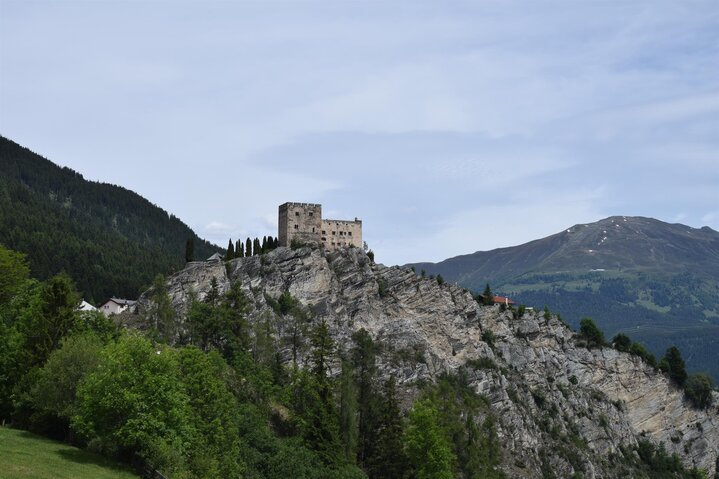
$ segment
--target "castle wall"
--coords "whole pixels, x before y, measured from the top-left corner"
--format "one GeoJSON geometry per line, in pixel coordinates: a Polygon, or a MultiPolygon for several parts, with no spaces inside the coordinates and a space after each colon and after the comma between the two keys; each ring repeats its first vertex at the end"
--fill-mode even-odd
{"type": "Polygon", "coordinates": [[[326,249],[331,250],[352,245],[361,248],[363,247],[362,234],[362,221],[357,219],[353,221],[343,220],[333,220],[330,219],[321,221],[321,239],[322,243],[326,249]]]}
{"type": "Polygon", "coordinates": [[[278,231],[278,237],[280,245],[286,247],[291,245],[293,238],[303,242],[320,242],[320,234],[322,222],[321,215],[321,204],[299,203],[286,203],[279,206],[278,231]]]}

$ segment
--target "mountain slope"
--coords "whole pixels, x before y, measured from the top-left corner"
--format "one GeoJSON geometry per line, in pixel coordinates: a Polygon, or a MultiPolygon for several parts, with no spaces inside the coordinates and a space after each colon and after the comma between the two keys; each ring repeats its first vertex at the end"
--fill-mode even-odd
{"type": "Polygon", "coordinates": [[[10,248],[27,254],[32,274],[43,279],[63,271],[71,276],[87,299],[101,301],[111,296],[136,297],[143,288],[150,284],[155,274],[175,271],[184,265],[185,241],[194,237],[196,257],[206,258],[219,249],[198,237],[190,228],[175,217],[133,192],[118,186],[85,180],[80,174],[68,168],[62,168],[4,137],[0,137],[0,243],[10,248]]]}
{"type": "Polygon", "coordinates": [[[656,354],[662,354],[667,347],[675,343],[684,352],[690,369],[707,371],[719,380],[719,353],[714,346],[719,339],[719,233],[707,227],[698,229],[641,217],[611,217],[592,224],[576,225],[560,233],[519,246],[459,256],[437,263],[419,263],[412,266],[429,274],[440,274],[446,279],[481,293],[488,282],[494,291],[509,295],[518,302],[539,307],[547,305],[576,327],[582,316],[592,316],[609,336],[621,331],[645,343],[656,354]]]}
{"type": "MultiPolygon", "coordinates": [[[[589,349],[555,316],[528,311],[521,316],[498,306],[480,306],[468,291],[453,285],[419,277],[409,269],[375,264],[359,249],[353,248],[329,253],[307,247],[297,249],[279,248],[266,255],[223,261],[195,262],[167,280],[167,290],[178,317],[180,330],[188,326],[188,308],[193,298],[205,299],[214,287],[222,293],[238,286],[248,299],[246,312],[249,325],[259,324],[282,347],[275,356],[288,365],[292,363],[293,347],[287,340],[293,334],[286,317],[272,306],[286,292],[310,310],[313,324],[326,323],[338,351],[330,360],[332,375],[340,374],[339,352],[352,349],[352,334],[364,328],[377,344],[379,383],[393,375],[404,407],[408,408],[424,384],[434,382],[448,373],[457,375],[471,390],[480,394],[488,409],[472,421],[494,423],[502,458],[500,467],[507,477],[538,478],[542,477],[643,478],[657,477],[633,450],[645,441],[664,444],[669,452],[677,454],[685,466],[705,469],[713,477],[719,452],[719,421],[716,406],[705,410],[693,408],[667,377],[635,356],[606,347],[589,349]]],[[[147,291],[138,301],[137,311],[122,316],[126,324],[142,324],[142,318],[152,307],[152,291],[147,291]]],[[[307,365],[311,350],[299,345],[297,364],[307,365]]]]}

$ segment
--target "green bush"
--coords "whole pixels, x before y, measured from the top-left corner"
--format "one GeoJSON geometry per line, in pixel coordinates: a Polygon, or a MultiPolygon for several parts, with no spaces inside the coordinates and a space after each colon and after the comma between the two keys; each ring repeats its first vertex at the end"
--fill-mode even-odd
{"type": "Polygon", "coordinates": [[[696,408],[705,409],[711,406],[712,402],[712,392],[713,386],[711,377],[703,373],[690,374],[685,384],[685,395],[696,408]]]}
{"type": "Polygon", "coordinates": [[[579,334],[582,339],[584,339],[588,348],[595,347],[599,347],[605,344],[603,332],[599,329],[591,318],[583,318],[580,322],[580,327],[579,334]]]}

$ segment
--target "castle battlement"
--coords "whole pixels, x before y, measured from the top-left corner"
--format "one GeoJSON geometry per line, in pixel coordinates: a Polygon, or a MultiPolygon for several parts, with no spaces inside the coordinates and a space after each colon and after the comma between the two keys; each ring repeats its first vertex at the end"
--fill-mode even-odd
{"type": "Polygon", "coordinates": [[[279,206],[278,237],[280,246],[290,246],[294,240],[322,244],[326,249],[331,250],[349,246],[362,247],[362,221],[356,218],[352,220],[322,219],[321,204],[288,202],[279,206]]]}

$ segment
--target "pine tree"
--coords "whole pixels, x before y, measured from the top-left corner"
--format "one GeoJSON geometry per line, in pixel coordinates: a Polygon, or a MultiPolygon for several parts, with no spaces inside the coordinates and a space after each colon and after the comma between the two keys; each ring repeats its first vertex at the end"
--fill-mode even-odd
{"type": "Polygon", "coordinates": [[[250,238],[248,237],[246,240],[245,253],[245,257],[249,257],[252,256],[252,242],[250,238]]]}
{"type": "Polygon", "coordinates": [[[261,254],[265,254],[268,250],[267,236],[263,236],[263,237],[261,245],[261,254]]]}
{"type": "Polygon", "coordinates": [[[352,335],[354,346],[351,352],[352,361],[355,371],[356,382],[358,391],[359,414],[358,421],[358,460],[361,465],[366,466],[374,452],[376,445],[377,407],[377,400],[374,388],[374,384],[376,373],[376,346],[368,332],[363,328],[352,335]]]}
{"type": "Polygon", "coordinates": [[[660,367],[667,372],[672,380],[680,387],[685,384],[687,378],[687,374],[684,361],[678,348],[672,345],[666,352],[664,357],[660,363],[660,367]]]}
{"type": "Polygon", "coordinates": [[[175,311],[169,296],[165,279],[160,273],[154,279],[151,298],[151,306],[148,313],[150,325],[158,335],[160,340],[170,344],[174,341],[176,329],[175,326],[175,311]]]}
{"type": "Polygon", "coordinates": [[[194,239],[192,238],[188,238],[186,242],[185,259],[186,262],[190,262],[194,261],[194,239]]]}
{"type": "Polygon", "coordinates": [[[236,256],[239,258],[241,258],[245,256],[244,249],[244,243],[240,240],[238,240],[237,245],[236,252],[236,256]]]}
{"type": "Polygon", "coordinates": [[[259,238],[256,237],[253,241],[253,255],[260,255],[261,253],[261,246],[259,238]]]}
{"type": "Polygon", "coordinates": [[[228,245],[225,260],[228,261],[234,258],[234,245],[231,239],[230,238],[228,245]]]}
{"type": "Polygon", "coordinates": [[[345,460],[349,463],[355,463],[357,454],[357,440],[358,436],[357,419],[358,406],[357,401],[357,389],[354,380],[354,369],[350,361],[343,357],[341,363],[340,386],[340,409],[339,413],[340,425],[340,435],[342,443],[345,460]]]}
{"type": "Polygon", "coordinates": [[[484,305],[493,305],[494,303],[493,297],[494,297],[492,292],[491,291],[489,283],[487,283],[484,291],[482,295],[483,300],[482,301],[484,305]]]}
{"type": "Polygon", "coordinates": [[[374,479],[388,479],[401,478],[408,467],[407,459],[403,447],[403,426],[401,412],[397,396],[396,383],[394,376],[390,376],[384,385],[381,399],[375,453],[369,462],[368,473],[374,479]]]}

